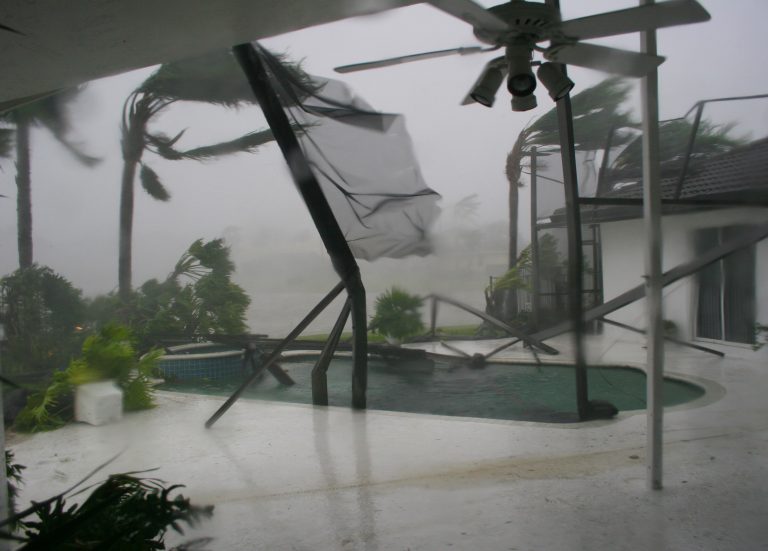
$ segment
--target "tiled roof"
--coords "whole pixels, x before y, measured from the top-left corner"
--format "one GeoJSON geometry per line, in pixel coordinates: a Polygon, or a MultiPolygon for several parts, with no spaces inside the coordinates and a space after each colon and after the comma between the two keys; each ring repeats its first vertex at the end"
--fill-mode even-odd
{"type": "MultiPolygon", "coordinates": [[[[742,200],[755,200],[757,205],[764,205],[768,197],[768,138],[755,141],[722,154],[702,160],[691,162],[682,190],[681,199],[742,200]]],[[[637,218],[642,216],[642,205],[624,206],[605,205],[601,206],[582,207],[582,223],[587,224],[637,218]]],[[[606,198],[642,199],[642,181],[638,178],[629,179],[611,182],[612,190],[602,196],[606,198]]],[[[675,214],[703,209],[728,208],[733,205],[673,205],[665,204],[662,208],[663,214],[675,214]]],[[[665,177],[661,181],[662,199],[673,199],[677,185],[679,175],[665,177]]],[[[539,227],[565,227],[565,210],[561,208],[553,213],[548,222],[539,227]]]]}
{"type": "MultiPolygon", "coordinates": [[[[768,137],[717,156],[697,161],[692,161],[689,166],[682,190],[681,198],[706,198],[712,196],[730,195],[748,191],[768,195],[768,137]]],[[[640,198],[642,194],[642,182],[638,179],[613,184],[614,188],[604,197],[629,198],[640,198]]],[[[661,179],[662,198],[673,198],[677,185],[679,175],[661,179]]]]}

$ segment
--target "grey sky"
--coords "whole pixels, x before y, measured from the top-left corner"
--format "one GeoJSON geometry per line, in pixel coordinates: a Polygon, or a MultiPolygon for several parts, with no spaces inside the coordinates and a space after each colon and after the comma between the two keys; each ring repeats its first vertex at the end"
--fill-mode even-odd
{"type": "MultiPolygon", "coordinates": [[[[137,188],[135,223],[135,282],[165,275],[184,248],[196,238],[226,235],[239,253],[238,263],[248,263],[276,246],[272,240],[288,232],[289,241],[280,240],[280,246],[322,252],[308,217],[290,181],[276,146],[272,143],[255,155],[242,155],[214,163],[170,163],[148,158],[173,194],[170,203],[157,203],[137,188]]],[[[506,220],[505,158],[522,126],[554,105],[540,90],[538,109],[527,113],[512,113],[506,93],[502,90],[493,109],[458,105],[490,55],[453,57],[339,76],[378,110],[404,113],[427,184],[443,194],[447,206],[472,193],[479,193],[482,221],[506,220]]],[[[91,293],[108,291],[116,286],[118,197],[121,165],[118,130],[122,101],[152,69],[146,69],[91,83],[75,108],[75,133],[89,152],[104,157],[103,163],[92,171],[79,166],[41,131],[34,131],[32,164],[35,255],[37,263],[48,264],[91,293]]],[[[763,59],[768,43],[764,26],[768,5],[762,0],[701,0],[712,15],[712,22],[660,31],[658,51],[668,59],[660,68],[662,118],[682,115],[697,99],[768,92],[768,80],[763,59]]],[[[343,21],[265,40],[264,46],[303,59],[307,72],[334,78],[333,66],[476,43],[469,26],[429,6],[418,5],[375,16],[343,21]]],[[[265,124],[256,107],[232,111],[203,106],[174,106],[158,126],[170,133],[189,127],[184,144],[191,145],[234,136],[265,124]]],[[[16,268],[15,168],[5,161],[0,176],[1,193],[9,197],[0,201],[0,274],[16,268]]],[[[565,19],[636,5],[630,1],[562,1],[565,19]]],[[[569,74],[576,83],[575,93],[603,79],[604,74],[572,67],[569,74]]],[[[610,38],[601,43],[637,50],[638,35],[610,38]]],[[[768,117],[764,105],[748,118],[754,131],[768,127],[768,117]]],[[[527,209],[521,207],[522,238],[527,237],[527,209]]],[[[521,205],[527,204],[526,188],[521,191],[521,205]]],[[[480,1],[488,7],[496,2],[480,1]]]]}

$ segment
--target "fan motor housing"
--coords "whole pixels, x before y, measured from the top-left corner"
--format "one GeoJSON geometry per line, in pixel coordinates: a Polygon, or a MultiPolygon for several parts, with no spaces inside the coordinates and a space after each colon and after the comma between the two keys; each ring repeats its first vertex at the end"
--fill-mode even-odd
{"type": "Polygon", "coordinates": [[[506,22],[510,27],[510,31],[501,33],[475,28],[473,33],[482,42],[494,45],[504,45],[523,36],[529,38],[535,43],[549,38],[552,29],[560,20],[559,11],[545,4],[523,1],[513,1],[489,8],[490,12],[506,22]]]}

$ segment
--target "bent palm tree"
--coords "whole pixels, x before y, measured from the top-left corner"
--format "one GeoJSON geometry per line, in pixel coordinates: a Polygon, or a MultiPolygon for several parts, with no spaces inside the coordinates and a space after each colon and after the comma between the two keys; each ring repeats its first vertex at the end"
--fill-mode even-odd
{"type": "MultiPolygon", "coordinates": [[[[574,126],[575,150],[580,151],[597,151],[604,147],[607,136],[612,129],[628,128],[635,125],[629,112],[621,109],[627,99],[632,85],[621,79],[614,77],[605,80],[573,96],[572,103],[574,126]]],[[[509,251],[508,262],[510,268],[514,267],[517,257],[518,211],[518,188],[522,186],[520,181],[524,164],[524,159],[535,145],[542,152],[559,148],[560,140],[556,106],[522,130],[508,156],[506,164],[506,174],[509,184],[509,251]]],[[[618,146],[630,140],[632,135],[622,133],[614,134],[613,145],[618,146]]]]}
{"type": "Polygon", "coordinates": [[[17,225],[19,268],[23,270],[32,266],[33,262],[32,219],[31,189],[30,130],[36,126],[43,126],[59,141],[72,156],[86,166],[92,166],[100,160],[82,152],[68,137],[71,126],[66,108],[67,104],[75,98],[79,90],[72,89],[48,96],[38,101],[26,104],[13,110],[0,114],[0,120],[12,127],[3,129],[0,133],[0,156],[10,156],[11,144],[15,140],[16,181],[17,189],[17,225]]]}
{"type": "MultiPolygon", "coordinates": [[[[661,177],[678,176],[686,160],[687,149],[694,129],[696,133],[689,159],[692,168],[696,163],[730,151],[734,148],[748,144],[748,138],[733,135],[736,123],[716,124],[707,119],[702,119],[696,129],[693,123],[685,118],[660,121],[659,136],[659,157],[661,177]]],[[[642,177],[642,137],[638,136],[631,141],[616,158],[609,170],[608,177],[613,180],[642,177]]]]}
{"type": "MultiPolygon", "coordinates": [[[[162,112],[174,103],[181,101],[202,102],[229,107],[256,102],[251,89],[230,51],[213,53],[200,58],[165,64],[149,77],[126,99],[121,127],[123,164],[121,187],[119,233],[119,296],[125,301],[131,296],[132,256],[132,238],[134,203],[134,183],[138,168],[142,188],[155,200],[168,201],[170,195],[156,172],[142,160],[148,150],[166,160],[209,160],[220,156],[242,152],[253,152],[260,146],[274,139],[270,129],[249,133],[232,140],[184,151],[177,149],[176,145],[184,133],[183,129],[173,137],[149,130],[149,125],[162,112]]],[[[297,65],[284,63],[303,83],[310,80],[297,65]]]]}

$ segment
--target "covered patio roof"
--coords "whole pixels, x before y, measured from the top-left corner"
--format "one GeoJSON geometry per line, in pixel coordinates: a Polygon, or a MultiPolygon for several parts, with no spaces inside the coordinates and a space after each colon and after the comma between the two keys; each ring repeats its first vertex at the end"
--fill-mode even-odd
{"type": "Polygon", "coordinates": [[[215,50],[349,17],[375,13],[387,9],[413,4],[415,0],[389,0],[373,2],[349,0],[165,0],[158,2],[147,0],[120,0],[105,2],[82,0],[38,0],[8,0],[0,3],[0,72],[4,77],[0,92],[0,104],[21,98],[81,84],[87,81],[135,69],[203,54],[215,50]]]}

